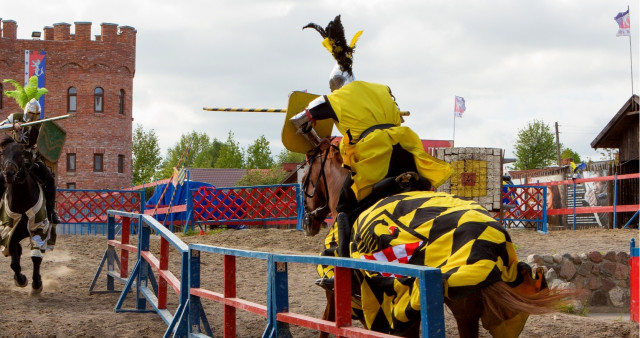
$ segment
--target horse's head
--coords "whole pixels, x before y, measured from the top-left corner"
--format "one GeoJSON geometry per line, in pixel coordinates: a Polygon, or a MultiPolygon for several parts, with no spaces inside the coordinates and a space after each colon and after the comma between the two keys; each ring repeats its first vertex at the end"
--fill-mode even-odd
{"type": "Polygon", "coordinates": [[[5,180],[9,184],[15,182],[22,171],[24,164],[23,151],[23,147],[21,144],[17,143],[10,137],[7,135],[0,139],[0,170],[1,170],[5,180]]]}
{"type": "Polygon", "coordinates": [[[325,223],[324,221],[330,211],[336,218],[336,208],[341,187],[348,172],[342,166],[342,160],[338,146],[334,144],[328,139],[323,139],[318,147],[309,152],[305,158],[308,164],[307,169],[303,177],[303,183],[305,214],[303,223],[303,227],[307,236],[313,236],[317,234],[325,223]]]}

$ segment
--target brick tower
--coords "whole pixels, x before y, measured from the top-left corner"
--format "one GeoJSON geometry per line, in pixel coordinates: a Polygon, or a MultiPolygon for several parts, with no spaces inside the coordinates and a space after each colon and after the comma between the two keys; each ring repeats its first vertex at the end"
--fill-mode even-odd
{"type": "MultiPolygon", "coordinates": [[[[9,78],[21,82],[25,76],[25,51],[45,52],[45,86],[49,92],[45,96],[44,113],[47,118],[71,113],[72,117],[57,122],[68,133],[65,146],[58,162],[53,168],[58,188],[91,189],[118,189],[130,187],[132,183],[132,101],[133,79],[135,74],[136,30],[132,27],[106,23],[101,23],[101,34],[91,38],[91,22],[74,22],[75,34],[71,34],[71,24],[58,22],[51,27],[45,27],[42,39],[35,37],[31,40],[17,38],[17,23],[12,20],[2,20],[0,31],[0,80],[9,78]]],[[[12,113],[22,111],[13,99],[8,98],[3,94],[0,100],[0,116],[2,120],[12,113]]],[[[13,85],[0,83],[4,90],[13,90],[13,85]]]]}

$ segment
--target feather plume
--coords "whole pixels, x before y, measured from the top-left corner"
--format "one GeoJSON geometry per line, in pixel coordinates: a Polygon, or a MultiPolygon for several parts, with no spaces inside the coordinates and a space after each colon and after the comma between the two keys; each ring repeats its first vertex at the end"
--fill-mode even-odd
{"type": "Polygon", "coordinates": [[[37,76],[32,76],[26,86],[23,87],[20,83],[12,79],[6,79],[2,82],[12,84],[15,89],[10,91],[11,90],[5,90],[4,92],[7,97],[14,98],[19,106],[23,109],[30,100],[35,98],[37,100],[44,94],[48,93],[48,90],[45,88],[38,88],[38,80],[37,76]]]}
{"type": "Polygon", "coordinates": [[[347,44],[343,26],[341,22],[341,16],[338,14],[332,22],[331,20],[325,29],[314,23],[310,23],[302,28],[312,28],[319,32],[324,39],[322,44],[332,55],[340,67],[342,71],[347,72],[352,75],[352,58],[355,46],[355,44],[362,33],[362,31],[358,31],[351,41],[351,44],[347,44]]]}

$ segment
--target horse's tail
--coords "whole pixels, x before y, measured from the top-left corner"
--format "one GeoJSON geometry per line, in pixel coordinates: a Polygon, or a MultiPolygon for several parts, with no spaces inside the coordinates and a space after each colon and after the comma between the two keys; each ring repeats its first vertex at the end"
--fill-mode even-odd
{"type": "Polygon", "coordinates": [[[566,289],[558,290],[551,290],[547,288],[534,293],[528,294],[520,293],[501,280],[486,287],[481,290],[485,310],[491,312],[499,319],[505,320],[511,317],[514,313],[541,314],[558,312],[562,306],[567,304],[574,299],[583,293],[579,290],[566,289]]]}

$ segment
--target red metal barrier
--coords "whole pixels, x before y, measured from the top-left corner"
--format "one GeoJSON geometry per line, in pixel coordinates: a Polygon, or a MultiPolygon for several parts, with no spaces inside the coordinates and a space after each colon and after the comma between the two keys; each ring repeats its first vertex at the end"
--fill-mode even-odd
{"type": "Polygon", "coordinates": [[[508,187],[507,191],[502,194],[502,201],[508,201],[508,203],[504,204],[503,214],[503,218],[521,219],[525,220],[530,219],[541,219],[544,206],[544,195],[543,188],[539,187],[528,187],[524,188],[518,187],[508,187]]]}
{"type": "Polygon", "coordinates": [[[193,195],[193,205],[194,221],[199,222],[213,221],[256,220],[296,219],[298,204],[297,205],[296,187],[291,185],[278,186],[252,187],[228,188],[200,187],[193,195]]]}
{"type": "Polygon", "coordinates": [[[131,212],[140,212],[142,204],[139,191],[116,191],[94,190],[63,190],[58,192],[56,196],[57,204],[57,210],[63,223],[107,223],[107,210],[117,210],[131,212]]]}

